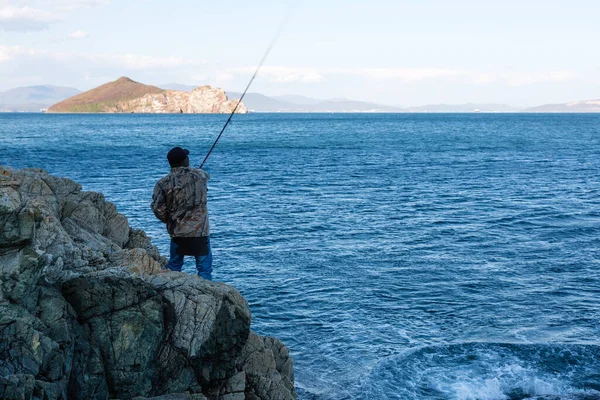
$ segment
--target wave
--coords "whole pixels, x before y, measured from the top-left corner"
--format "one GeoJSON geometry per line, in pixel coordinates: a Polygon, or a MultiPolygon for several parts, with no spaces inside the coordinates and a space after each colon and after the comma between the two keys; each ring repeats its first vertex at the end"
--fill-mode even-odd
{"type": "Polygon", "coordinates": [[[350,395],[342,397],[349,399],[386,399],[421,400],[425,399],[454,400],[492,400],[557,399],[585,400],[600,399],[600,346],[589,345],[477,343],[465,343],[442,346],[429,346],[409,350],[381,361],[357,382],[350,395]]]}

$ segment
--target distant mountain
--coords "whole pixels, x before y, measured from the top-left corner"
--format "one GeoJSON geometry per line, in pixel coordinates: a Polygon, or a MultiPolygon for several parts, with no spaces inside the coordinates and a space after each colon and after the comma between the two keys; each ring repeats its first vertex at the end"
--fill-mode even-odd
{"type": "Polygon", "coordinates": [[[404,112],[405,110],[399,107],[388,106],[375,103],[349,100],[326,100],[312,106],[307,105],[299,107],[314,110],[320,112],[394,112],[404,112]]]}
{"type": "Polygon", "coordinates": [[[580,101],[567,103],[557,104],[549,104],[536,107],[530,108],[523,110],[524,112],[541,113],[593,113],[600,112],[600,100],[588,100],[586,101],[580,101]]]}
{"type": "Polygon", "coordinates": [[[280,96],[270,96],[277,100],[286,102],[298,105],[317,105],[324,100],[320,100],[304,96],[298,95],[284,95],[280,96]]]}
{"type": "MultiPolygon", "coordinates": [[[[401,108],[377,104],[368,102],[354,101],[343,99],[321,100],[308,97],[295,95],[277,96],[270,97],[257,93],[247,93],[244,98],[244,102],[250,111],[261,112],[403,112],[401,108]]],[[[242,94],[238,92],[227,92],[230,99],[239,99],[242,94]]]]}
{"type": "MultiPolygon", "coordinates": [[[[292,111],[296,105],[274,99],[274,98],[257,93],[247,93],[243,100],[249,110],[257,112],[281,112],[292,111]]],[[[235,92],[227,92],[228,98],[235,100],[239,99],[241,97],[241,93],[235,92]]]]}
{"type": "Polygon", "coordinates": [[[146,85],[136,82],[126,77],[122,77],[115,81],[110,82],[93,89],[67,99],[54,105],[48,109],[48,112],[61,112],[65,113],[76,112],[105,112],[119,102],[136,99],[148,94],[155,94],[163,92],[163,89],[154,86],[146,85]]]}
{"type": "MultiPolygon", "coordinates": [[[[469,103],[457,105],[443,104],[404,108],[384,105],[375,103],[349,100],[344,98],[338,98],[326,100],[321,100],[299,95],[267,96],[256,93],[249,93],[245,96],[244,101],[249,110],[263,112],[384,112],[447,113],[495,112],[519,112],[520,108],[502,104],[485,104],[469,103]]],[[[231,99],[238,99],[242,93],[234,92],[227,92],[231,99]]]]}
{"type": "Polygon", "coordinates": [[[457,104],[459,105],[445,104],[429,105],[414,107],[405,108],[407,112],[436,113],[461,113],[484,112],[520,112],[519,108],[501,104],[487,104],[468,103],[464,104],[457,104]]]}
{"type": "MultiPolygon", "coordinates": [[[[336,98],[323,100],[300,95],[288,95],[268,96],[258,93],[247,93],[243,100],[249,111],[260,112],[382,112],[449,113],[496,112],[521,112],[520,108],[502,104],[488,104],[470,103],[454,105],[448,104],[429,105],[405,108],[385,105],[370,102],[356,101],[343,98],[336,98]]],[[[195,86],[174,83],[159,85],[164,89],[191,91],[195,86]]],[[[230,100],[238,99],[242,96],[239,92],[228,91],[227,94],[230,100]]]]}
{"type": "Polygon", "coordinates": [[[54,86],[50,85],[41,85],[37,86],[21,87],[9,90],[5,92],[0,92],[0,109],[10,111],[33,111],[38,112],[42,109],[48,108],[53,104],[82,92],[76,88],[54,86]]]}

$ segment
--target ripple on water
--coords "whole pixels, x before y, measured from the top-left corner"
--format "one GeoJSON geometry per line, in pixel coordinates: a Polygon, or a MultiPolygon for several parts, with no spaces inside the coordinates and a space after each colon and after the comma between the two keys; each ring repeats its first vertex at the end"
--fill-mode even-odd
{"type": "MultiPolygon", "coordinates": [[[[215,278],[237,287],[250,303],[255,331],[281,338],[291,349],[295,362],[295,375],[301,399],[513,399],[557,395],[580,399],[597,395],[597,344],[600,337],[600,238],[600,115],[273,115],[254,114],[237,117],[206,165],[211,176],[209,198],[215,259],[215,278]]],[[[168,237],[149,209],[154,183],[167,172],[166,152],[176,144],[190,149],[194,161],[206,152],[227,115],[28,115],[0,114],[0,164],[18,167],[40,167],[81,182],[85,190],[102,191],[128,218],[132,226],[146,230],[165,255],[168,250],[168,237]]],[[[184,268],[194,271],[191,261],[184,268]]]]}

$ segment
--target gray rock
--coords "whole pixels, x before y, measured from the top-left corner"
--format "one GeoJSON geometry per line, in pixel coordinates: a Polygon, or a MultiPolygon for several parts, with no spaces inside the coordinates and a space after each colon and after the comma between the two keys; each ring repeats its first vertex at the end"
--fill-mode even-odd
{"type": "Polygon", "coordinates": [[[0,378],[0,398],[7,400],[12,400],[29,399],[32,397],[35,385],[35,377],[32,375],[16,374],[14,375],[7,375],[0,378]]]}
{"type": "Polygon", "coordinates": [[[245,371],[247,379],[246,386],[246,393],[250,395],[250,399],[254,398],[259,399],[275,399],[287,400],[296,398],[293,382],[294,378],[292,368],[292,362],[287,349],[278,339],[272,338],[265,338],[251,332],[247,342],[238,360],[238,369],[245,371]]]}
{"type": "Polygon", "coordinates": [[[136,397],[132,400],[204,400],[208,399],[203,395],[201,394],[194,394],[184,393],[182,394],[172,394],[161,396],[154,397],[150,398],[140,397],[136,397]]]}
{"type": "Polygon", "coordinates": [[[130,228],[126,219],[98,193],[82,192],[80,185],[67,179],[59,179],[37,169],[17,171],[0,167],[0,398],[7,399],[171,399],[218,399],[222,400],[253,399],[294,399],[292,362],[286,347],[276,339],[261,337],[250,331],[251,316],[247,303],[235,289],[223,284],[206,281],[195,275],[165,271],[164,266],[166,261],[144,232],[130,228]]]}

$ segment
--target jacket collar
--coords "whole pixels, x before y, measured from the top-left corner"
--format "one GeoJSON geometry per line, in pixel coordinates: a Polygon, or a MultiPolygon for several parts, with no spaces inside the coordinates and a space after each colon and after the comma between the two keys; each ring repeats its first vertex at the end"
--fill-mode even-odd
{"type": "Polygon", "coordinates": [[[186,166],[180,166],[176,167],[172,167],[170,171],[171,173],[175,173],[179,172],[188,171],[190,170],[190,167],[186,166]]]}

